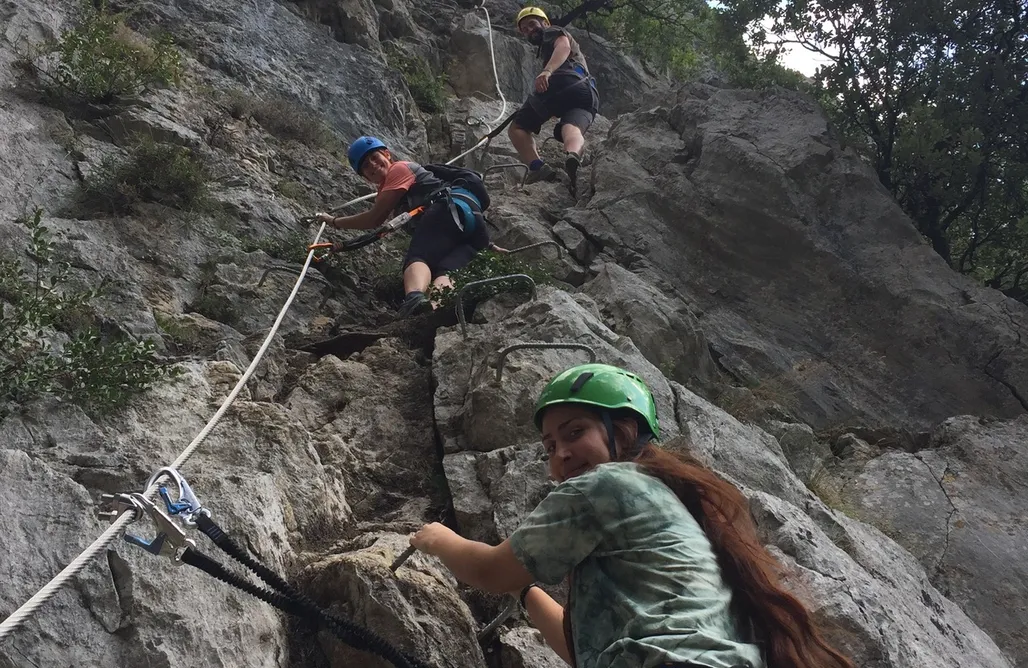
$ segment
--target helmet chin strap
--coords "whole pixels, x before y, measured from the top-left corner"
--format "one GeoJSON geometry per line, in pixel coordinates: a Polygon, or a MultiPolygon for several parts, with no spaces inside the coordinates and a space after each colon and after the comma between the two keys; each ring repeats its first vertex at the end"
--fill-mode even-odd
{"type": "Polygon", "coordinates": [[[612,419],[609,411],[603,410],[601,416],[607,432],[608,440],[608,449],[610,456],[610,460],[613,462],[617,461],[617,456],[615,434],[612,419]]]}

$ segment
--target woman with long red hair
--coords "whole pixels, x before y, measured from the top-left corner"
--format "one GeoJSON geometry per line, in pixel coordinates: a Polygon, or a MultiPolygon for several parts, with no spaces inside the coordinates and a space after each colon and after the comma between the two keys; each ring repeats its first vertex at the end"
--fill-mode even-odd
{"type": "Polygon", "coordinates": [[[550,474],[559,484],[503,543],[497,546],[466,540],[440,523],[426,525],[411,540],[412,546],[440,558],[459,580],[488,592],[517,594],[535,626],[558,655],[577,668],[648,668],[658,666],[709,668],[853,668],[849,660],[825,642],[803,603],[783,589],[778,579],[779,564],[760,543],[743,494],[693,458],[667,452],[654,444],[660,430],[652,394],[639,376],[609,365],[589,364],[572,368],[556,376],[540,395],[535,416],[549,460],[550,474]],[[533,583],[557,584],[565,578],[571,581],[566,609],[533,583]]]}

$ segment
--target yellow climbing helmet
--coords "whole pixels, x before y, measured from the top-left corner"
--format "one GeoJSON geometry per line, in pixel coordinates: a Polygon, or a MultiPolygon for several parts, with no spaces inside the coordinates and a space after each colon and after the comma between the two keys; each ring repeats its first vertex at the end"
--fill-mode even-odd
{"type": "Polygon", "coordinates": [[[537,7],[529,6],[522,9],[517,15],[515,22],[515,26],[518,27],[523,19],[531,16],[535,16],[540,18],[548,23],[549,21],[548,17],[544,11],[537,7]]]}

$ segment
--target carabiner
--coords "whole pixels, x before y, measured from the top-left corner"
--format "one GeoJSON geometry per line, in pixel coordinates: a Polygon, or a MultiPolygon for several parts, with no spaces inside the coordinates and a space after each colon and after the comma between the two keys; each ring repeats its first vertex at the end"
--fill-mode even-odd
{"type": "Polygon", "coordinates": [[[307,249],[309,253],[313,253],[312,261],[315,263],[321,262],[329,258],[333,252],[335,244],[330,242],[324,242],[309,245],[307,249]],[[326,253],[319,255],[317,251],[326,249],[326,253]]]}
{"type": "Polygon", "coordinates": [[[163,467],[154,473],[147,482],[145,489],[149,489],[157,483],[164,476],[170,477],[174,482],[178,490],[177,498],[173,500],[169,494],[167,488],[162,485],[159,489],[159,493],[169,514],[178,517],[185,526],[192,528],[196,526],[195,517],[199,515],[210,516],[210,511],[203,507],[185,479],[176,469],[169,467],[163,467]]]}

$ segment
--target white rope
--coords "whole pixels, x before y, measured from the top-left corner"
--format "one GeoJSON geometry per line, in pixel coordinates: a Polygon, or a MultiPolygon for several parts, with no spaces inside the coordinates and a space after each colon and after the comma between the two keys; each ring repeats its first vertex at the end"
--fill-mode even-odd
{"type": "Polygon", "coordinates": [[[497,69],[490,17],[488,10],[485,6],[485,0],[484,0],[480,8],[484,11],[487,23],[487,30],[489,47],[492,66],[496,88],[502,102],[501,110],[498,116],[491,124],[494,125],[500,122],[504,117],[507,107],[507,101],[501,88],[497,69]]]}
{"type": "MultiPolygon", "coordinates": [[[[186,462],[214,428],[234,401],[256,369],[265,354],[278,330],[287,312],[294,300],[308,271],[315,252],[311,250],[308,255],[292,290],[267,335],[263,343],[244,373],[218,410],[201,431],[171,465],[171,468],[178,469],[186,462]]],[[[317,244],[326,227],[326,223],[322,223],[311,244],[317,244]]]]}
{"type": "Polygon", "coordinates": [[[118,538],[120,534],[134,518],[134,512],[128,512],[119,517],[104,533],[40,590],[0,624],[0,642],[12,633],[41,606],[56,594],[59,589],[70,579],[82,571],[89,562],[118,538]]]}
{"type": "MultiPolygon", "coordinates": [[[[117,540],[121,533],[135,518],[135,511],[129,511],[119,517],[91,544],[26,602],[0,623],[0,642],[5,639],[44,604],[55,595],[64,584],[83,570],[90,561],[117,540]]],[[[292,290],[258,351],[242,376],[216,412],[193,440],[172,464],[171,468],[178,469],[187,461],[208,436],[231,406],[262,360],[301,287],[313,258],[314,252],[310,251],[292,290]]],[[[489,14],[483,3],[481,7],[486,15],[490,54],[496,87],[502,101],[501,111],[494,123],[498,123],[504,116],[508,104],[499,82],[489,14]]],[[[483,139],[470,149],[445,163],[451,165],[485,144],[487,140],[483,139]]],[[[376,194],[372,193],[354,199],[343,204],[338,209],[373,198],[376,194]]],[[[317,244],[326,227],[323,222],[312,242],[317,244]]],[[[144,493],[149,499],[157,491],[156,483],[144,493]]]]}
{"type": "MultiPolygon", "coordinates": [[[[496,61],[491,24],[491,18],[483,0],[483,4],[479,7],[484,11],[487,23],[487,32],[492,69],[494,74],[494,82],[502,103],[500,112],[496,118],[489,124],[494,126],[503,120],[505,116],[508,104],[507,100],[502,90],[499,79],[496,61]]],[[[476,144],[469,149],[448,161],[447,165],[453,164],[489,142],[488,138],[483,138],[476,144]]],[[[491,127],[486,134],[492,131],[491,127]]]]}

